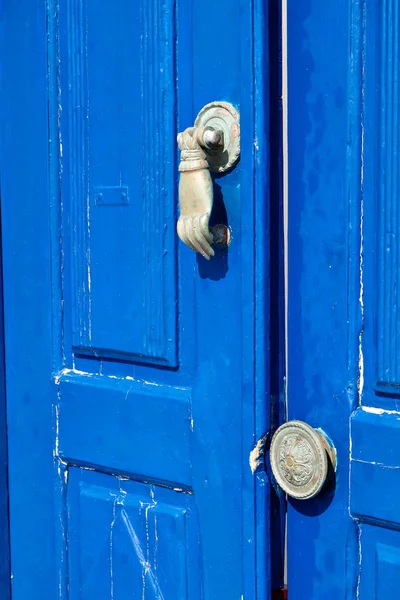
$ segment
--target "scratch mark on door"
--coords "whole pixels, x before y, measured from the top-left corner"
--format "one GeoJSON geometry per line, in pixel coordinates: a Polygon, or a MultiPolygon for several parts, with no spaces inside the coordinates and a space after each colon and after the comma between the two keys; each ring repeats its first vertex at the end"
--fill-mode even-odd
{"type": "MultiPolygon", "coordinates": [[[[145,600],[146,579],[148,580],[155,595],[158,600],[165,600],[161,590],[156,576],[144,552],[139,539],[130,521],[127,513],[125,509],[121,509],[121,516],[124,522],[132,543],[134,550],[143,570],[143,586],[142,593],[143,600],[145,600]]],[[[149,503],[146,507],[146,514],[153,505],[149,503]]],[[[148,535],[146,530],[146,539],[147,541],[148,535]]],[[[146,521],[147,519],[147,513],[146,515],[146,521]]],[[[146,524],[146,528],[147,530],[147,522],[146,524]]]]}

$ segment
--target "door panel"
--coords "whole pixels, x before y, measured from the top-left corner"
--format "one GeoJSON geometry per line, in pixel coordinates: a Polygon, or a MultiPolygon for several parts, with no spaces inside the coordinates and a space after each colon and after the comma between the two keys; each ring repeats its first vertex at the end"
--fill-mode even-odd
{"type": "Polygon", "coordinates": [[[359,257],[360,253],[360,178],[361,135],[359,110],[361,62],[360,5],[349,0],[322,3],[317,1],[300,3],[289,0],[288,5],[288,217],[288,289],[288,418],[303,421],[315,428],[321,428],[332,440],[337,452],[337,471],[319,496],[309,500],[288,500],[288,593],[293,600],[355,598],[358,570],[358,548],[357,525],[349,516],[349,419],[357,404],[359,334],[361,329],[359,257]]]}
{"type": "Polygon", "coordinates": [[[67,463],[83,462],[97,464],[109,469],[117,469],[121,472],[140,474],[154,480],[171,482],[190,488],[192,483],[191,431],[190,390],[164,385],[143,384],[131,378],[120,378],[116,381],[111,377],[96,375],[83,376],[74,372],[63,373],[59,384],[60,394],[58,435],[60,456],[67,463]],[[157,445],[156,456],[153,450],[157,445]]]}
{"type": "Polygon", "coordinates": [[[213,7],[212,17],[197,0],[180,4],[171,0],[131,2],[70,1],[62,3],[35,1],[5,4],[3,11],[4,47],[16,50],[4,53],[3,94],[4,112],[2,170],[2,204],[6,327],[12,578],[13,598],[191,598],[268,598],[270,591],[270,490],[263,464],[262,444],[269,429],[268,208],[268,132],[265,3],[223,0],[213,7]],[[215,205],[210,224],[226,223],[233,233],[229,252],[218,252],[210,264],[176,241],[177,132],[191,125],[201,107],[214,99],[233,102],[241,114],[241,163],[233,172],[214,181],[215,205]],[[255,462],[248,459],[253,448],[259,449],[255,462]]]}
{"type": "Polygon", "coordinates": [[[353,598],[381,600],[398,596],[400,555],[398,493],[400,488],[399,419],[399,321],[398,316],[399,232],[398,188],[399,152],[398,122],[399,104],[399,1],[347,2],[288,4],[288,126],[289,130],[288,257],[288,383],[289,419],[302,419],[314,427],[321,427],[329,436],[337,449],[338,467],[321,494],[311,501],[289,503],[288,526],[288,586],[292,598],[353,598]]]}
{"type": "Polygon", "coordinates": [[[400,565],[400,535],[398,531],[395,531],[367,525],[362,525],[362,550],[365,555],[361,569],[360,583],[359,588],[359,597],[370,598],[377,600],[386,598],[395,597],[398,593],[399,577],[398,572],[400,565]]]}
{"type": "MultiPolygon", "coordinates": [[[[69,280],[64,281],[70,295],[71,341],[74,351],[80,354],[98,355],[103,359],[128,357],[154,364],[177,365],[177,296],[175,262],[175,188],[169,184],[175,180],[176,127],[175,114],[177,90],[174,84],[176,23],[173,0],[129,3],[85,2],[71,0],[62,4],[59,15],[60,33],[60,104],[62,111],[60,138],[63,151],[62,193],[69,199],[72,218],[69,231],[71,248],[69,280]],[[144,269],[143,265],[152,265],[152,269],[144,269]]],[[[53,110],[57,111],[56,98],[50,98],[54,103],[53,110]]]]}
{"type": "Polygon", "coordinates": [[[201,562],[198,528],[194,496],[176,491],[98,473],[81,468],[72,468],[69,472],[67,498],[69,516],[69,575],[70,597],[74,599],[109,598],[162,598],[168,595],[172,598],[202,597],[201,562]]]}
{"type": "Polygon", "coordinates": [[[398,397],[399,389],[399,323],[398,312],[399,239],[400,228],[398,204],[399,141],[398,132],[399,92],[398,70],[399,58],[399,2],[390,0],[383,2],[372,2],[367,7],[365,21],[365,159],[362,281],[363,285],[363,318],[364,328],[361,340],[363,371],[361,391],[361,405],[352,417],[351,509],[360,523],[360,546],[363,558],[360,575],[360,593],[362,598],[384,598],[385,594],[396,595],[400,584],[399,564],[400,544],[398,532],[400,521],[398,503],[400,455],[398,449],[400,430],[398,397]],[[374,579],[375,591],[367,586],[374,579]]]}

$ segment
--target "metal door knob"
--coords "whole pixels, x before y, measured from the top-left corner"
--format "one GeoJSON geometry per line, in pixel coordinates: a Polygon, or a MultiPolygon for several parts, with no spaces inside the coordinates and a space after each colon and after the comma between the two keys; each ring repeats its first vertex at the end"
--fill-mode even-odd
{"type": "Polygon", "coordinates": [[[321,490],[327,479],[330,461],[334,470],[336,466],[336,453],[323,431],[316,430],[304,422],[293,420],[280,426],[273,436],[270,448],[270,459],[272,471],[277,482],[286,494],[295,499],[310,499],[317,495],[321,490]]]}

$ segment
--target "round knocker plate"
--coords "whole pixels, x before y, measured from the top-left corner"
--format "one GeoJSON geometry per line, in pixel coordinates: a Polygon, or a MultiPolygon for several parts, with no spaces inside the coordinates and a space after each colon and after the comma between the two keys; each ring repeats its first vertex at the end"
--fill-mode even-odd
{"type": "Polygon", "coordinates": [[[328,457],[326,447],[322,438],[312,427],[301,421],[290,421],[278,428],[273,437],[270,449],[270,458],[272,471],[277,482],[283,490],[290,496],[297,499],[308,499],[318,495],[326,480],[328,472],[328,457]]]}
{"type": "Polygon", "coordinates": [[[240,154],[240,130],[239,113],[231,103],[222,102],[212,102],[203,107],[200,111],[195,122],[195,127],[209,127],[217,131],[222,132],[223,138],[223,147],[218,147],[213,151],[209,150],[205,150],[210,170],[216,173],[224,173],[230,170],[237,164],[240,154]]]}

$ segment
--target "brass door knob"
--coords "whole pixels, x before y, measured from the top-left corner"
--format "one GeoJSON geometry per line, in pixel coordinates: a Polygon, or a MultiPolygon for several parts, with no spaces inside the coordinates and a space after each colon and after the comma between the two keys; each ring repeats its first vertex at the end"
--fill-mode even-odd
{"type": "Polygon", "coordinates": [[[282,425],[275,433],[272,439],[270,449],[270,461],[273,474],[277,482],[284,492],[294,499],[310,499],[317,495],[323,487],[326,481],[330,462],[335,470],[336,464],[336,452],[323,432],[315,429],[302,421],[293,420],[282,425]]]}

